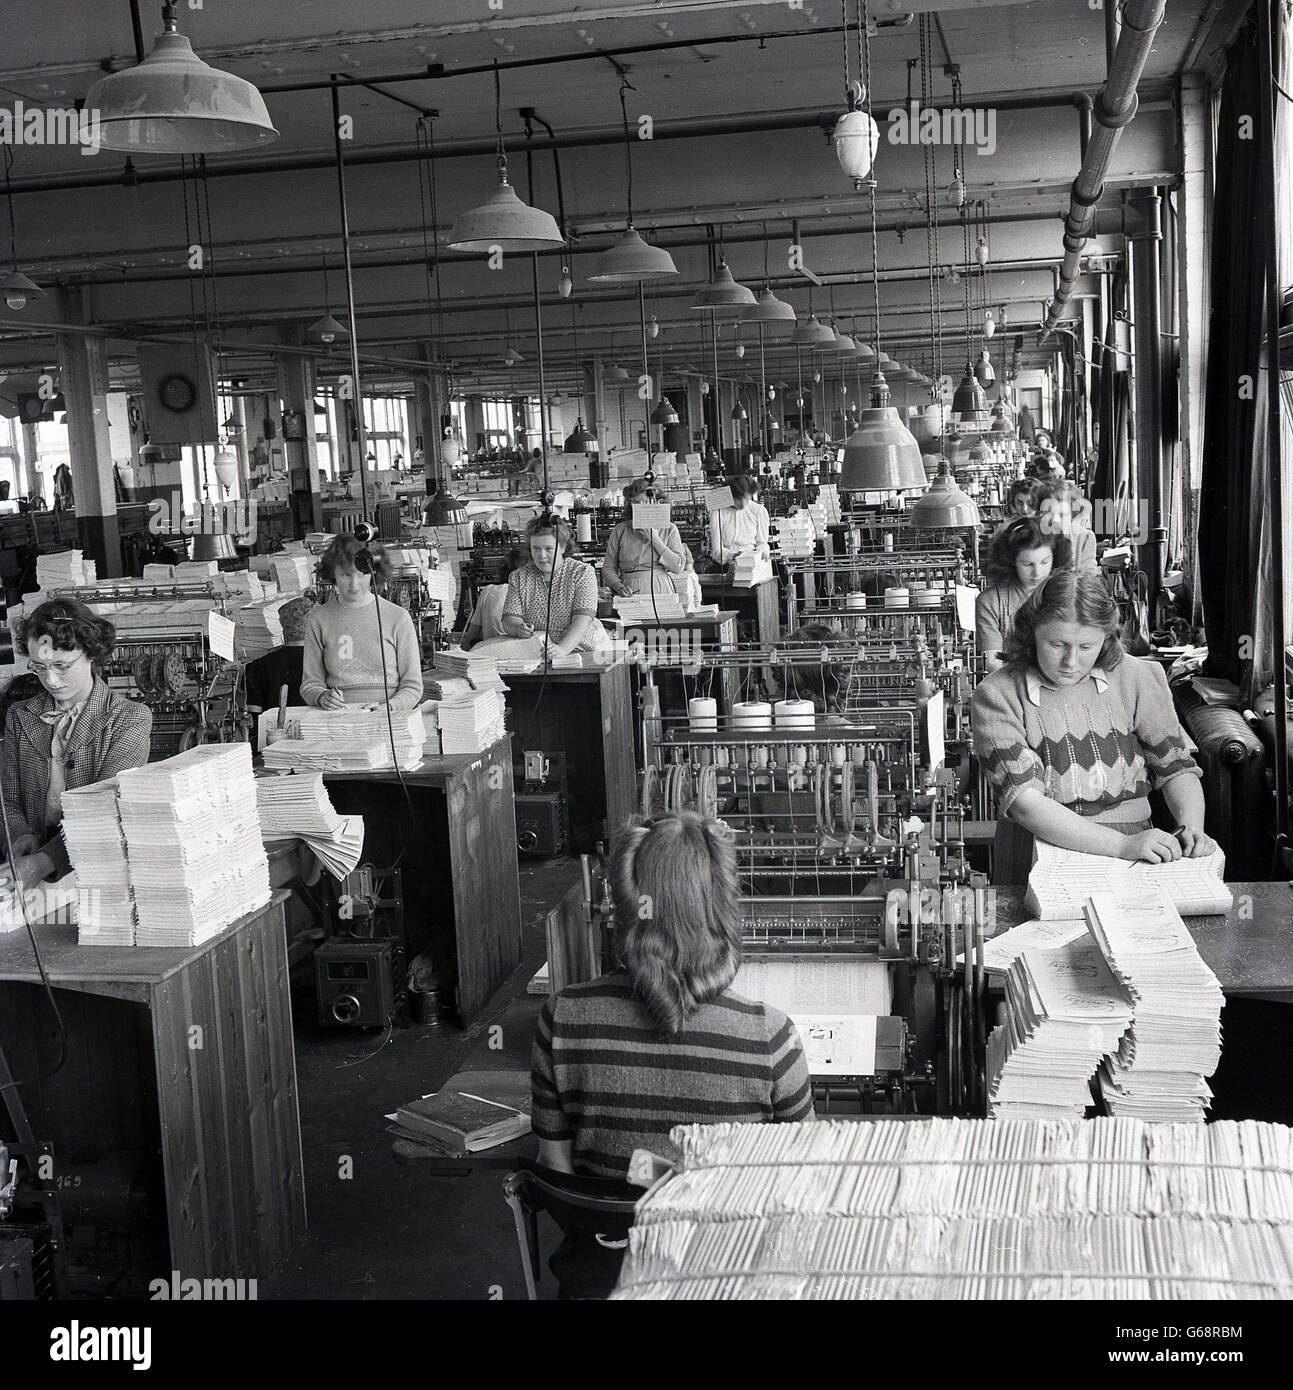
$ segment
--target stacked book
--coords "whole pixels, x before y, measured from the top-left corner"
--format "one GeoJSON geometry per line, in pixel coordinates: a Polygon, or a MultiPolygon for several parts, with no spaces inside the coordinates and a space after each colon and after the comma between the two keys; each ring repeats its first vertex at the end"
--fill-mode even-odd
{"type": "Polygon", "coordinates": [[[1029,876],[1025,902],[1029,911],[1040,920],[1081,920],[1088,895],[1109,888],[1125,893],[1152,896],[1157,888],[1165,890],[1181,916],[1225,914],[1233,903],[1233,894],[1222,880],[1225,860],[1221,849],[1204,858],[1185,858],[1161,864],[1143,863],[1059,848],[1037,840],[1035,862],[1029,876]]]}
{"type": "Polygon", "coordinates": [[[416,1142],[435,1152],[450,1155],[479,1152],[516,1139],[530,1132],[531,1083],[528,1071],[466,1072],[453,1075],[438,1092],[400,1106],[389,1130],[403,1140],[416,1142]]]}
{"type": "Polygon", "coordinates": [[[446,755],[482,752],[505,735],[505,706],[501,691],[492,688],[473,692],[465,697],[449,701],[442,701],[434,706],[434,714],[440,738],[440,751],[446,755]]]}
{"type": "Polygon", "coordinates": [[[1134,1014],[1131,1027],[1117,1051],[1100,1070],[1100,1092],[1111,1114],[1153,1120],[1201,1123],[1212,1096],[1205,1079],[1215,1071],[1220,1059],[1222,991],[1214,974],[1203,961],[1181,917],[1166,893],[1117,890],[1093,894],[1086,906],[1086,921],[1103,955],[1131,998],[1134,1014]]]}
{"type": "Polygon", "coordinates": [[[781,556],[787,559],[811,558],[814,552],[816,537],[814,519],[809,512],[797,511],[790,516],[772,518],[772,538],[781,556]]]}
{"type": "Polygon", "coordinates": [[[63,792],[61,830],[75,874],[78,890],[78,939],[81,945],[135,945],[136,936],[136,912],[126,845],[119,808],[117,779],[111,779],[63,792]]]}
{"type": "Polygon", "coordinates": [[[1077,939],[1050,949],[1026,949],[1012,962],[1006,977],[1006,1019],[989,1037],[987,1051],[989,1115],[997,1119],[1081,1117],[1091,1100],[1088,1082],[1106,1055],[1116,1050],[1132,1018],[1131,1005],[1090,936],[1085,933],[1077,939]]]}
{"type": "Polygon", "coordinates": [[[119,805],[138,917],[136,943],[143,946],[183,947],[201,944],[235,920],[264,907],[271,899],[268,862],[262,839],[250,743],[202,746],[118,775],[119,805]]]}
{"type": "Polygon", "coordinates": [[[263,839],[298,838],[304,840],[328,870],[339,879],[354,871],[363,852],[364,824],[362,816],[339,814],[331,803],[321,774],[308,772],[295,775],[276,775],[256,778],[257,799],[263,839]]]}

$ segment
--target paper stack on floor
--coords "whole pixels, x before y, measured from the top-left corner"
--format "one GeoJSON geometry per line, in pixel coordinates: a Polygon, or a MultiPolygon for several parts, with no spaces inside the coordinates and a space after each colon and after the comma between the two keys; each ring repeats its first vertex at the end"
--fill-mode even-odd
{"type": "Polygon", "coordinates": [[[264,907],[271,898],[268,864],[262,837],[250,743],[202,746],[119,775],[119,804],[138,916],[136,943],[145,946],[190,946],[202,943],[242,916],[264,907]]]}
{"type": "Polygon", "coordinates": [[[1106,889],[1152,896],[1155,888],[1165,888],[1179,913],[1185,916],[1227,913],[1234,900],[1231,891],[1222,880],[1225,860],[1221,850],[1205,858],[1186,858],[1162,864],[1150,864],[1062,849],[1037,840],[1035,862],[1029,876],[1025,905],[1034,916],[1042,920],[1081,919],[1088,895],[1106,889]]]}
{"type": "Polygon", "coordinates": [[[294,775],[276,775],[256,778],[257,799],[263,838],[290,837],[303,839],[328,870],[339,878],[354,871],[362,855],[364,828],[362,815],[340,815],[331,802],[321,774],[307,772],[294,775]]]}
{"type": "Polygon", "coordinates": [[[440,737],[440,751],[446,755],[481,752],[505,735],[505,707],[501,692],[494,688],[472,692],[467,697],[449,701],[442,701],[433,706],[440,737]]]}
{"type": "MultiPolygon", "coordinates": [[[[399,712],[378,708],[347,707],[339,710],[325,710],[310,706],[293,706],[286,709],[287,727],[304,741],[333,747],[336,753],[335,771],[355,766],[354,755],[362,757],[359,767],[393,768],[397,765],[404,770],[416,769],[424,756],[428,735],[421,709],[399,712]],[[368,761],[372,748],[377,748],[377,762],[368,761]]],[[[266,748],[265,767],[296,767],[295,755],[300,755],[299,739],[288,738],[266,748]]],[[[266,727],[277,722],[277,710],[267,710],[262,714],[258,731],[262,746],[266,741],[266,727]]],[[[330,771],[327,761],[308,765],[321,771],[330,771]]]]}
{"type": "Polygon", "coordinates": [[[63,813],[61,829],[78,884],[78,940],[81,945],[134,945],[136,937],[136,910],[119,807],[117,779],[109,779],[80,788],[64,790],[62,801],[63,813]]]}
{"type": "Polygon", "coordinates": [[[1131,1002],[1118,984],[1091,936],[1085,932],[1077,939],[1050,949],[1026,949],[1012,962],[1006,977],[1006,1021],[994,1030],[987,1043],[987,1072],[990,1117],[1001,1119],[1081,1117],[1091,1100],[1088,1082],[1106,1055],[1116,1050],[1132,1018],[1131,1002]]]}
{"type": "Polygon", "coordinates": [[[1085,917],[1101,952],[1132,1000],[1134,1019],[1116,1054],[1100,1069],[1100,1091],[1112,1115],[1164,1121],[1201,1122],[1212,1095],[1204,1079],[1215,1071],[1220,1059],[1220,1012],[1225,999],[1214,973],[1205,965],[1180,915],[1165,892],[1152,893],[1114,891],[1091,895],[1085,917]]]}

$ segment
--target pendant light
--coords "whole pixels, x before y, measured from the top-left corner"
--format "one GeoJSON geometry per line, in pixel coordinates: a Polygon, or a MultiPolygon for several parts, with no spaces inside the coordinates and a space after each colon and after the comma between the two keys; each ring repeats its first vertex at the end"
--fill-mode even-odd
{"type": "Polygon", "coordinates": [[[785,322],[795,322],[796,312],[791,304],[778,298],[766,282],[757,295],[754,303],[742,307],[740,315],[742,322],[766,323],[785,322]]]}
{"type": "Polygon", "coordinates": [[[987,422],[986,401],[983,390],[975,376],[971,363],[967,360],[964,374],[953,396],[952,409],[963,424],[981,424],[987,422]]]}
{"type": "Polygon", "coordinates": [[[626,226],[610,247],[591,258],[587,280],[596,283],[638,282],[678,274],[672,256],[661,247],[648,245],[634,227],[632,191],[632,145],[630,140],[626,101],[627,79],[622,79],[619,94],[622,111],[627,179],[626,226]]]}
{"type": "Polygon", "coordinates": [[[594,454],[599,453],[599,442],[596,436],[585,428],[580,414],[577,418],[576,427],[563,443],[563,450],[567,453],[573,453],[594,454]]]}
{"type": "Polygon", "coordinates": [[[986,389],[993,385],[996,379],[996,373],[991,362],[988,349],[984,347],[981,352],[980,356],[974,367],[974,375],[980,386],[986,389]]]}
{"type": "MultiPolygon", "coordinates": [[[[880,131],[869,111],[861,108],[865,94],[861,83],[853,79],[847,85],[848,110],[838,118],[831,137],[840,166],[846,175],[852,180],[855,191],[860,192],[871,168],[880,142],[880,131]]],[[[847,70],[848,35],[846,26],[844,37],[847,70]]]]}
{"type": "Polygon", "coordinates": [[[348,330],[331,315],[328,270],[326,252],[323,253],[323,272],[325,295],[325,314],[306,330],[307,337],[311,340],[327,344],[348,337],[348,330]]]}
{"type": "Polygon", "coordinates": [[[163,5],[164,32],[156,39],[152,52],[137,65],[98,80],[86,94],[84,110],[97,116],[102,147],[134,153],[193,155],[230,152],[261,146],[279,138],[258,89],[248,81],[208,65],[194,53],[189,39],[177,32],[176,4],[170,0],[163,5]]]}
{"type": "Polygon", "coordinates": [[[981,518],[978,506],[972,498],[957,486],[945,461],[929,491],[915,501],[910,509],[909,516],[911,526],[922,528],[975,527],[979,525],[981,518]]]}
{"type": "Polygon", "coordinates": [[[0,295],[4,300],[6,307],[13,311],[21,311],[30,299],[45,297],[46,292],[34,281],[20,271],[17,261],[15,223],[11,182],[11,171],[13,160],[12,145],[6,144],[4,149],[6,198],[10,233],[10,270],[0,276],[0,295]]]}
{"type": "Polygon", "coordinates": [[[565,239],[552,216],[521,201],[508,181],[508,173],[501,123],[501,82],[497,62],[494,69],[495,90],[498,187],[486,202],[461,214],[455,219],[450,233],[448,249],[452,251],[493,253],[496,249],[506,253],[535,252],[559,248],[565,245],[565,239]]]}
{"type": "Polygon", "coordinates": [[[214,455],[213,464],[218,483],[225,495],[231,492],[238,479],[238,456],[226,445],[222,445],[214,455]]]}
{"type": "Polygon", "coordinates": [[[749,288],[735,281],[721,251],[717,266],[711,281],[698,292],[689,310],[696,312],[730,313],[743,311],[756,305],[755,296],[749,288]]]}
{"type": "Polygon", "coordinates": [[[834,332],[819,321],[810,310],[809,317],[797,323],[791,340],[796,346],[809,348],[822,347],[828,344],[833,345],[835,340],[834,332]]]}
{"type": "Polygon", "coordinates": [[[650,415],[651,424],[662,428],[677,425],[680,421],[677,411],[667,396],[662,393],[661,399],[650,415]]]}

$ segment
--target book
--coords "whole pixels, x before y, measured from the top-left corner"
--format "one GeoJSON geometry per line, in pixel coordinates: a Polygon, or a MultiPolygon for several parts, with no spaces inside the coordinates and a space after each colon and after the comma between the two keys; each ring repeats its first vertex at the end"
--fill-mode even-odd
{"type": "Polygon", "coordinates": [[[500,1145],[530,1132],[530,1077],[527,1071],[504,1072],[464,1072],[451,1077],[438,1092],[399,1107],[394,1122],[405,1137],[428,1139],[436,1143],[448,1145],[452,1152],[477,1152],[500,1145]]]}
{"type": "Polygon", "coordinates": [[[1186,858],[1163,864],[1144,863],[1060,848],[1038,840],[1035,847],[1036,857],[1028,881],[1025,904],[1029,912],[1039,920],[1082,920],[1085,903],[1092,893],[1113,889],[1151,893],[1162,887],[1181,916],[1227,913],[1233,902],[1233,895],[1222,879],[1226,859],[1221,849],[1204,858],[1186,858]]]}

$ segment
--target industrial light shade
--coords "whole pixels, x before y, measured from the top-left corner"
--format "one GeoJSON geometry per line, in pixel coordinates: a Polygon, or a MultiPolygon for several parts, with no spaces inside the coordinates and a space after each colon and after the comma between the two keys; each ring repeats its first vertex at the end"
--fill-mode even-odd
{"type": "Polygon", "coordinates": [[[348,336],[348,329],[328,313],[307,328],[307,336],[312,340],[327,344],[348,336]]]}
{"type": "Polygon", "coordinates": [[[633,226],[629,225],[616,239],[610,247],[593,257],[587,279],[591,282],[605,283],[634,282],[674,275],[678,273],[672,257],[664,248],[647,244],[633,226]]]}
{"type": "Polygon", "coordinates": [[[613,383],[627,382],[631,380],[629,372],[617,363],[610,363],[604,373],[604,380],[613,383]]]}
{"type": "Polygon", "coordinates": [[[926,494],[915,501],[910,510],[910,525],[917,527],[928,528],[977,526],[980,522],[979,508],[973,499],[958,487],[947,469],[943,467],[926,494]]]}
{"type": "Polygon", "coordinates": [[[738,401],[733,407],[730,418],[735,422],[744,421],[748,419],[747,413],[743,405],[738,401]]]}
{"type": "Polygon", "coordinates": [[[842,354],[856,355],[857,349],[857,343],[851,336],[843,333],[837,327],[833,329],[834,337],[833,345],[828,345],[826,350],[842,354]]]}
{"type": "Polygon", "coordinates": [[[692,312],[743,312],[747,308],[756,307],[757,302],[753,293],[749,288],[736,282],[725,260],[720,260],[711,282],[700,290],[690,307],[692,312]]]}
{"type": "Polygon", "coordinates": [[[835,340],[834,332],[819,321],[816,316],[811,314],[807,320],[798,322],[792,336],[792,342],[798,346],[821,347],[828,344],[833,345],[835,340]]]}
{"type": "Polygon", "coordinates": [[[679,424],[679,417],[675,408],[672,404],[667,395],[662,395],[660,402],[651,413],[650,420],[653,425],[663,427],[679,424]]]}
{"type": "Polygon", "coordinates": [[[0,277],[0,295],[9,309],[16,311],[24,308],[29,299],[45,297],[46,292],[37,284],[15,267],[0,277]]]}
{"type": "Polygon", "coordinates": [[[502,359],[506,365],[511,366],[524,362],[525,358],[518,352],[514,346],[509,345],[502,359]]]}
{"type": "Polygon", "coordinates": [[[140,64],[100,79],[86,94],[85,110],[98,116],[101,145],[111,150],[155,154],[201,154],[230,152],[264,145],[279,138],[260,93],[253,84],[233,74],[212,68],[195,54],[188,38],[176,32],[173,4],[164,8],[166,31],[157,38],[151,53],[140,64]]]}
{"type": "Polygon", "coordinates": [[[766,284],[758,293],[754,303],[742,307],[740,317],[743,322],[794,322],[797,316],[792,305],[776,297],[770,287],[766,284]]]}
{"type": "Polygon", "coordinates": [[[582,417],[578,417],[575,429],[565,440],[563,444],[563,450],[567,453],[600,453],[598,438],[585,428],[582,421],[582,417]]]}
{"type": "Polygon", "coordinates": [[[448,249],[461,252],[491,252],[495,247],[506,253],[534,252],[558,248],[566,244],[553,216],[521,201],[508,181],[506,160],[501,155],[497,161],[499,186],[485,203],[464,212],[455,219],[451,230],[448,249]]]}
{"type": "Polygon", "coordinates": [[[901,375],[903,369],[900,364],[886,353],[881,351],[879,357],[879,368],[887,378],[891,377],[895,379],[901,375]]]}
{"type": "Polygon", "coordinates": [[[218,450],[214,455],[213,466],[219,484],[225,492],[230,492],[238,480],[238,462],[236,454],[230,448],[225,447],[218,450]]]}
{"type": "Polygon", "coordinates": [[[1014,436],[1014,429],[1012,421],[1007,413],[1007,408],[1004,401],[998,401],[992,411],[992,424],[990,433],[996,438],[1008,438],[1014,436]]]}
{"type": "Polygon", "coordinates": [[[841,491],[915,491],[925,489],[928,484],[921,458],[920,446],[903,423],[896,409],[888,405],[888,388],[882,372],[877,371],[872,384],[872,406],[862,411],[857,427],[844,443],[841,473],[838,485],[841,491]]]}
{"type": "Polygon", "coordinates": [[[869,363],[875,360],[876,355],[873,349],[866,343],[861,340],[857,340],[856,354],[860,362],[869,363]]]}
{"type": "Polygon", "coordinates": [[[980,357],[974,367],[974,375],[979,385],[986,389],[992,385],[996,379],[995,370],[991,362],[988,350],[986,348],[981,351],[980,357]]]}
{"type": "Polygon", "coordinates": [[[965,423],[986,423],[986,399],[982,388],[973,373],[971,366],[967,361],[964,375],[954,394],[952,405],[953,412],[965,423]]]}
{"type": "Polygon", "coordinates": [[[864,181],[871,169],[880,139],[880,132],[877,124],[868,112],[855,108],[841,115],[837,121],[832,134],[832,141],[842,170],[853,182],[855,190],[860,192],[864,181]]]}
{"type": "Polygon", "coordinates": [[[428,504],[425,515],[425,524],[435,527],[458,525],[467,519],[467,509],[460,500],[450,494],[443,483],[428,504]]]}

